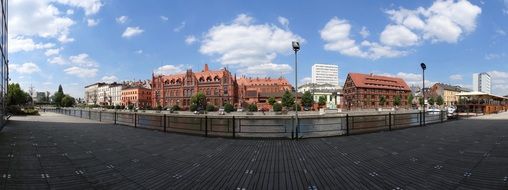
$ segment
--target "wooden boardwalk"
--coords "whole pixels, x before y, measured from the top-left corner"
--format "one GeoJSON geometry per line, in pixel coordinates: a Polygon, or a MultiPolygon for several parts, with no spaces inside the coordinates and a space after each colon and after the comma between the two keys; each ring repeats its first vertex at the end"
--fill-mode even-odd
{"type": "Polygon", "coordinates": [[[0,189],[226,189],[423,189],[508,189],[508,115],[503,112],[505,118],[495,120],[473,119],[455,121],[424,127],[418,127],[394,131],[350,136],[297,140],[255,140],[214,138],[168,133],[100,123],[88,120],[51,113],[36,117],[13,117],[0,134],[0,189]]]}

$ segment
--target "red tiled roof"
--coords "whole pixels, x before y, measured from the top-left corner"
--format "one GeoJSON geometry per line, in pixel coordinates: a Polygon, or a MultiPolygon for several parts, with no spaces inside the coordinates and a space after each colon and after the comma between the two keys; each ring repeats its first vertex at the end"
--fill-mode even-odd
{"type": "Polygon", "coordinates": [[[400,78],[383,76],[365,74],[357,73],[349,73],[349,76],[353,82],[356,87],[363,88],[389,89],[394,90],[399,90],[410,91],[409,87],[404,80],[400,78]]]}

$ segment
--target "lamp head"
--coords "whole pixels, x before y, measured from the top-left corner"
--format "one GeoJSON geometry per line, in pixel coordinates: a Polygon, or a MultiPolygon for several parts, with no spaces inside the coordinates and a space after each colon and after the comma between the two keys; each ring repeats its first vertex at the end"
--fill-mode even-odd
{"type": "Polygon", "coordinates": [[[421,63],[421,68],[424,70],[426,70],[426,65],[423,63],[421,63]]]}
{"type": "Polygon", "coordinates": [[[293,41],[292,44],[293,49],[295,52],[299,51],[300,47],[300,45],[298,41],[293,41]]]}

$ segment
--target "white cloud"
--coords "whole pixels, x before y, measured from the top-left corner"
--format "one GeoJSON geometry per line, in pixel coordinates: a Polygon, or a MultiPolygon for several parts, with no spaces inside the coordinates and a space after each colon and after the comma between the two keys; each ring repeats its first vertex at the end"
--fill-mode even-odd
{"type": "Polygon", "coordinates": [[[184,27],[185,29],[186,23],[187,22],[181,22],[181,24],[177,27],[172,30],[175,32],[180,32],[184,27]]]}
{"type": "MultiPolygon", "coordinates": [[[[422,75],[420,74],[412,73],[398,72],[397,74],[383,73],[377,74],[383,76],[402,78],[409,86],[415,85],[413,86],[421,86],[422,84],[422,75]]],[[[427,80],[425,80],[425,86],[426,88],[431,86],[438,82],[427,80]]]]}
{"type": "Polygon", "coordinates": [[[508,0],[504,0],[504,2],[505,8],[502,10],[504,14],[508,14],[508,0]]]}
{"type": "Polygon", "coordinates": [[[74,67],[70,67],[64,70],[65,73],[71,75],[77,76],[81,78],[95,77],[98,70],[97,68],[88,68],[73,66],[74,67]]]}
{"type": "Polygon", "coordinates": [[[93,27],[98,25],[99,24],[99,20],[95,19],[87,19],[87,24],[89,27],[93,27]]]}
{"type": "Polygon", "coordinates": [[[96,67],[98,66],[96,62],[90,58],[88,54],[84,53],[82,53],[74,56],[70,56],[69,59],[70,62],[78,66],[89,67],[96,67]]]}
{"type": "Polygon", "coordinates": [[[92,15],[97,13],[103,5],[101,1],[102,0],[57,0],[57,2],[67,5],[77,7],[84,9],[85,13],[87,16],[92,15]]]}
{"type": "Polygon", "coordinates": [[[247,75],[259,76],[278,75],[283,75],[288,73],[292,71],[292,67],[287,64],[264,63],[264,64],[257,65],[253,66],[249,66],[245,68],[239,70],[240,73],[247,75]]]}
{"type": "Polygon", "coordinates": [[[306,77],[302,78],[299,82],[300,85],[305,85],[303,84],[311,83],[312,82],[312,78],[310,77],[306,77]]]}
{"type": "Polygon", "coordinates": [[[459,74],[456,74],[449,76],[449,79],[453,81],[462,81],[463,80],[463,76],[459,74]]]}
{"type": "Polygon", "coordinates": [[[498,59],[505,57],[507,55],[504,53],[489,53],[487,54],[483,57],[487,60],[491,60],[498,59]]]}
{"type": "Polygon", "coordinates": [[[196,42],[197,40],[197,39],[194,35],[190,35],[186,37],[185,40],[186,44],[190,45],[196,42]]]}
{"type": "Polygon", "coordinates": [[[67,36],[69,33],[69,29],[75,22],[70,18],[63,16],[55,6],[46,1],[17,0],[15,1],[9,2],[9,36],[15,38],[18,36],[36,36],[44,38],[58,38],[62,36],[67,36]]]}
{"type": "Polygon", "coordinates": [[[490,74],[492,82],[492,88],[493,94],[500,95],[508,95],[508,72],[494,70],[487,73],[489,73],[490,74]]]}
{"type": "Polygon", "coordinates": [[[289,28],[289,20],[287,18],[279,16],[278,18],[278,22],[287,29],[289,28]]]}
{"type": "Polygon", "coordinates": [[[401,47],[412,46],[418,43],[418,36],[403,25],[387,25],[384,30],[381,34],[380,38],[380,42],[386,45],[391,46],[401,47]]]}
{"type": "Polygon", "coordinates": [[[461,0],[457,1],[453,0],[442,1],[438,0],[433,3],[428,9],[421,7],[414,10],[410,10],[402,8],[398,10],[389,10],[387,13],[395,24],[404,26],[416,33],[424,39],[434,42],[441,42],[456,43],[463,35],[475,30],[476,26],[476,21],[479,14],[481,14],[481,8],[465,0],[461,0]]]}
{"type": "Polygon", "coordinates": [[[123,32],[122,37],[127,38],[129,38],[139,35],[145,31],[143,30],[138,27],[127,27],[125,31],[123,32]]]}
{"type": "Polygon", "coordinates": [[[164,75],[175,74],[180,73],[184,71],[184,66],[182,65],[165,65],[158,68],[154,71],[155,74],[164,75]]]}
{"type": "Polygon", "coordinates": [[[160,16],[160,19],[165,22],[166,20],[167,22],[169,18],[165,16],[160,16]]]}
{"type": "Polygon", "coordinates": [[[336,17],[335,17],[330,20],[320,32],[320,36],[326,43],[324,49],[328,51],[334,51],[349,56],[360,57],[365,58],[376,59],[384,57],[396,57],[400,56],[405,55],[405,52],[395,50],[390,47],[381,45],[377,43],[373,43],[368,41],[362,41],[361,46],[357,44],[355,40],[350,37],[351,26],[347,20],[342,20],[336,17]],[[368,49],[363,51],[362,48],[368,49]]]}
{"type": "Polygon", "coordinates": [[[117,23],[122,24],[126,23],[128,19],[128,17],[126,16],[121,16],[119,17],[118,17],[115,19],[117,23]]]}
{"type": "Polygon", "coordinates": [[[59,52],[64,48],[56,48],[52,49],[48,49],[45,51],[45,55],[49,57],[50,56],[54,56],[59,54],[59,52]]]}
{"type": "Polygon", "coordinates": [[[60,56],[59,56],[46,60],[51,64],[63,65],[67,63],[66,59],[60,56]]]}
{"type": "Polygon", "coordinates": [[[38,49],[45,49],[54,47],[55,44],[49,43],[44,43],[46,44],[40,43],[35,43],[32,39],[19,36],[7,39],[9,40],[9,44],[8,49],[9,47],[9,53],[14,53],[24,51],[32,51],[38,49]]]}
{"type": "Polygon", "coordinates": [[[58,38],[58,42],[59,41],[62,43],[66,43],[73,42],[74,40],[74,38],[70,38],[66,35],[62,35],[58,38]]]}
{"type": "Polygon", "coordinates": [[[140,54],[144,53],[143,52],[143,50],[139,49],[140,50],[136,50],[135,53],[140,54]]]}
{"type": "Polygon", "coordinates": [[[276,64],[272,62],[277,56],[277,54],[290,54],[292,51],[291,41],[299,41],[303,43],[304,39],[288,30],[285,30],[272,24],[253,24],[253,18],[244,14],[239,14],[232,23],[228,24],[221,23],[210,28],[203,38],[200,50],[202,54],[213,56],[218,56],[217,61],[224,65],[229,65],[241,72],[240,74],[278,74],[286,72],[292,69],[288,64],[276,64]],[[263,69],[262,66],[266,67],[274,70],[263,69]]]}
{"type": "Polygon", "coordinates": [[[116,76],[112,75],[110,76],[103,76],[101,80],[102,82],[111,83],[118,81],[118,78],[116,76]]]}
{"type": "Polygon", "coordinates": [[[70,9],[69,8],[66,12],[67,15],[73,15],[74,14],[74,10],[70,9]]]}
{"type": "Polygon", "coordinates": [[[370,35],[370,33],[365,26],[363,26],[360,32],[359,32],[361,36],[365,39],[366,38],[370,35]]]}
{"type": "Polygon", "coordinates": [[[501,29],[498,29],[495,31],[497,35],[501,36],[505,36],[506,34],[506,32],[505,31],[501,29]]]}
{"type": "Polygon", "coordinates": [[[34,63],[32,62],[28,62],[20,65],[18,64],[10,64],[9,67],[10,72],[15,72],[21,74],[31,74],[35,72],[39,72],[40,70],[38,66],[34,63]]]}

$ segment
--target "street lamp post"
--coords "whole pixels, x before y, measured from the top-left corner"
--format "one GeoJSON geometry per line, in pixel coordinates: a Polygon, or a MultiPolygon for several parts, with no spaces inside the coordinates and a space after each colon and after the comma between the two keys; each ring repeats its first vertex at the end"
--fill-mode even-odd
{"type": "Polygon", "coordinates": [[[422,84],[423,82],[422,87],[423,85],[422,89],[423,103],[423,124],[425,127],[425,117],[426,113],[425,106],[426,108],[425,103],[425,75],[426,65],[424,63],[420,63],[422,64],[420,65],[422,69],[422,77],[423,79],[422,84]]]}
{"type": "Polygon", "coordinates": [[[293,41],[292,44],[293,49],[295,53],[295,115],[296,123],[295,121],[296,127],[296,138],[298,139],[299,130],[298,117],[298,106],[297,104],[298,94],[297,90],[298,86],[297,80],[298,82],[297,71],[297,53],[300,49],[300,45],[298,41],[293,41]]]}

